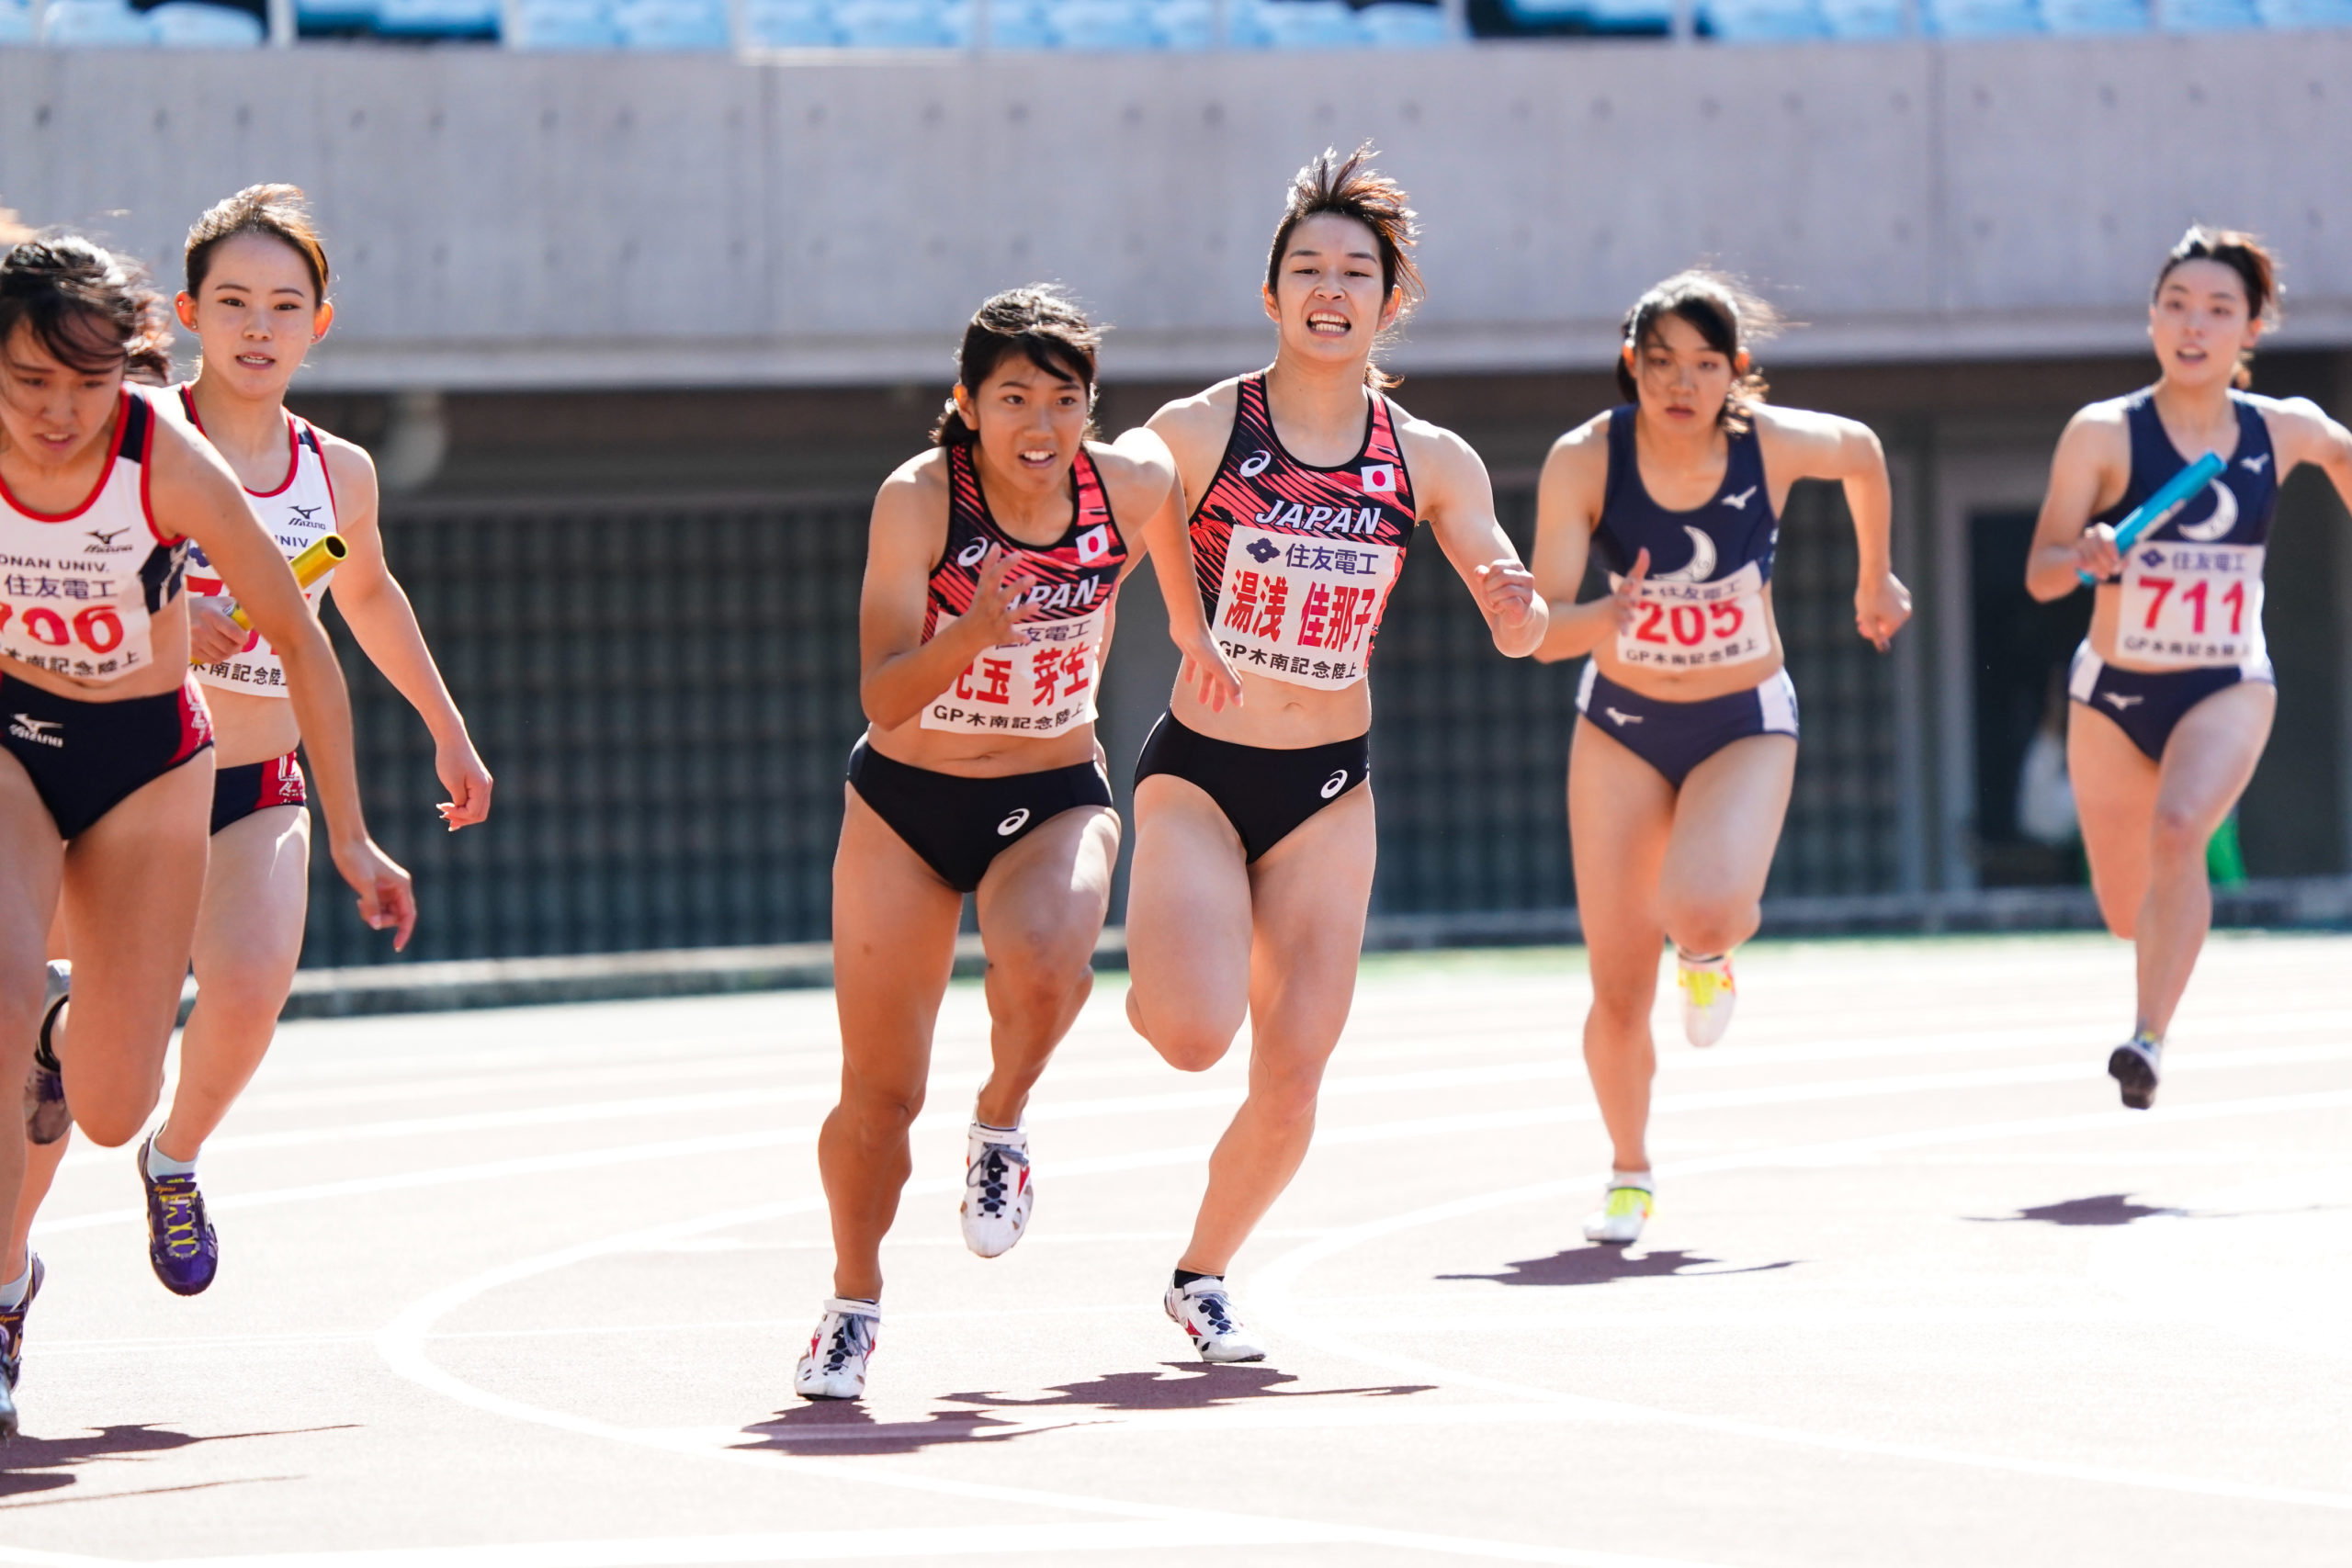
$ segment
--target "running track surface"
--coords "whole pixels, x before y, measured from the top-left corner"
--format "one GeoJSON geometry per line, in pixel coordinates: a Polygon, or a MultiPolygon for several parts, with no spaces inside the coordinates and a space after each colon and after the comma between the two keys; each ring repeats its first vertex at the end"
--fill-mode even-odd
{"type": "Polygon", "coordinates": [[[964,1126],[986,1039],[978,990],[951,994],[910,1194],[889,1250],[883,1344],[865,1405],[804,1406],[788,1391],[829,1269],[811,1144],[837,1066],[831,998],[825,992],[294,1024],[205,1161],[226,1261],[209,1294],[181,1302],[149,1275],[130,1153],[75,1147],[37,1241],[51,1272],[29,1327],[25,1437],[0,1451],[0,1563],[251,1562],[294,1568],[571,1568],[819,1562],[1379,1565],[1480,1560],[1627,1568],[1939,1564],[2334,1564],[2352,1534],[2352,1021],[2342,1000],[2352,940],[2217,939],[2176,1031],[2158,1111],[2124,1112],[2101,1068],[2129,1011],[2129,951],[2084,938],[1758,946],[1741,959],[1742,1014],[1724,1044],[1694,1052],[1662,1011],[1657,1143],[1663,1205],[1643,1244],[1626,1254],[1581,1244],[1606,1155],[1574,1044],[1588,993],[1576,952],[1440,955],[1369,964],[1307,1168],[1233,1276],[1274,1353],[1263,1367],[1204,1369],[1158,1305],[1243,1064],[1189,1078],[1166,1068],[1124,1026],[1121,976],[1106,976],[1032,1111],[1040,1194],[1032,1234],[1003,1260],[968,1257],[955,1222],[964,1126]]]}

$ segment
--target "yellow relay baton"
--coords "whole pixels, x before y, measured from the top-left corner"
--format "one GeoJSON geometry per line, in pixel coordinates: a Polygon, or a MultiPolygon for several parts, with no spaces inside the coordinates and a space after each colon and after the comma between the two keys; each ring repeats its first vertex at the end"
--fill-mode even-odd
{"type": "MultiPolygon", "coordinates": [[[[329,533],[298,554],[289,563],[299,587],[307,590],[330,572],[348,556],[348,547],[339,535],[329,533]]],[[[241,606],[231,611],[231,618],[240,626],[249,631],[254,628],[241,606]]]]}

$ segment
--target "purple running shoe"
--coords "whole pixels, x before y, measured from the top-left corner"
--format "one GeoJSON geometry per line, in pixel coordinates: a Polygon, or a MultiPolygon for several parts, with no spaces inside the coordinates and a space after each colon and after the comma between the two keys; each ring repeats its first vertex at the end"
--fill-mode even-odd
{"type": "Polygon", "coordinates": [[[25,1135],[35,1145],[51,1145],[65,1135],[72,1123],[60,1064],[51,1047],[51,1033],[59,1010],[70,998],[71,966],[68,961],[50,961],[47,965],[46,991],[37,1036],[35,1059],[25,1084],[25,1135]]]}
{"type": "Polygon", "coordinates": [[[41,1286],[45,1269],[37,1254],[29,1258],[29,1280],[24,1298],[13,1308],[0,1309],[0,1440],[15,1437],[18,1430],[18,1417],[12,1395],[21,1372],[24,1319],[41,1286]]]}
{"type": "Polygon", "coordinates": [[[212,1283],[218,1268],[218,1242],[193,1173],[155,1177],[150,1174],[147,1156],[153,1141],[153,1134],[139,1146],[138,1166],[145,1188],[151,1264],[158,1279],[170,1291],[184,1297],[201,1293],[212,1283]]]}

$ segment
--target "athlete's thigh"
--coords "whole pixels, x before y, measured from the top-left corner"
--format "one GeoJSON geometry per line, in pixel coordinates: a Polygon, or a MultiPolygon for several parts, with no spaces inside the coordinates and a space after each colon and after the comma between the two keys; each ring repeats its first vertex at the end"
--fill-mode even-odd
{"type": "Polygon", "coordinates": [[[1063,965],[1089,961],[1106,916],[1119,840],[1119,819],[1112,808],[1094,805],[1060,812],[994,859],[977,891],[976,907],[984,947],[992,964],[1063,965]]]}
{"type": "Polygon", "coordinates": [[[2067,745],[2069,780],[2096,893],[2110,929],[2128,932],[2147,886],[2149,844],[2161,770],[2111,718],[2086,705],[2070,704],[2067,745]]]}
{"type": "Polygon", "coordinates": [[[311,833],[308,807],[281,805],[258,811],[212,836],[193,951],[198,985],[214,987],[230,979],[268,989],[275,982],[289,982],[299,962],[306,924],[311,833]]]}
{"type": "Polygon", "coordinates": [[[43,965],[61,884],[63,849],[53,822],[20,763],[0,750],[0,997],[6,998],[9,1026],[0,1032],[0,1084],[18,1084],[28,1066],[43,986],[43,965]]]}
{"type": "Polygon", "coordinates": [[[1681,900],[1727,899],[1751,903],[1762,896],[1786,813],[1793,778],[1798,742],[1782,734],[1747,736],[1724,747],[1691,769],[1679,791],[1660,883],[1669,907],[1681,900]]]}
{"type": "Polygon", "coordinates": [[[1352,1005],[1377,852],[1376,821],[1372,787],[1362,784],[1308,818],[1250,867],[1253,925],[1250,1004],[1256,1056],[1297,1053],[1318,1060],[1335,1045],[1352,1005]]]}
{"type": "Polygon", "coordinates": [[[2154,810],[2167,817],[2179,815],[2206,835],[2217,829],[2247,786],[2265,750],[2275,716],[2276,689],[2266,682],[2242,682],[2202,699],[2179,719],[2167,741],[2160,766],[2154,810]]]}
{"type": "Polygon", "coordinates": [[[1161,1032],[1181,1027],[1229,1040],[1239,1028],[1249,999],[1252,909],[1251,876],[1239,839],[1222,811],[1199,786],[1173,775],[1155,774],[1139,781],[1136,795],[1136,847],[1129,882],[1126,924],[1132,1004],[1157,1043],[1161,1032]]]}
{"type": "Polygon", "coordinates": [[[847,785],[846,808],[833,876],[833,952],[836,1000],[842,1031],[844,1079],[872,1086],[878,1092],[918,1100],[927,1073],[933,1024],[952,971],[962,899],[847,785]]]}
{"type": "Polygon", "coordinates": [[[128,1113],[160,1085],[160,1070],[187,968],[207,866],[213,773],[208,753],[144,784],[70,843],[65,855],[62,905],[75,980],[66,1073],[77,1121],[98,1136],[121,1131],[114,1117],[128,1113]]]}
{"type": "Polygon", "coordinates": [[[1616,985],[1655,986],[1663,933],[1659,886],[1676,809],[1676,791],[1649,763],[1581,717],[1571,743],[1567,786],[1571,850],[1577,908],[1596,987],[1616,985]]]}

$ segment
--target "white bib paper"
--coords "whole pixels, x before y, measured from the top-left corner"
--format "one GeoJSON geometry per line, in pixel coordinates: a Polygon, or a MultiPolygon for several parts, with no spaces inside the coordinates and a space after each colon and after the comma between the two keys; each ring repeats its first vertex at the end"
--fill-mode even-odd
{"type": "Polygon", "coordinates": [[[1243,525],[1232,527],[1212,631],[1236,668],[1294,684],[1336,690],[1352,685],[1364,677],[1374,635],[1400,568],[1403,551],[1395,546],[1272,532],[1243,525]]]}
{"type": "MultiPolygon", "coordinates": [[[[967,733],[1017,733],[1033,738],[1056,735],[1095,719],[1100,647],[1107,618],[1107,604],[1080,617],[1016,624],[1012,641],[985,649],[922,714],[921,728],[967,733]]],[[[958,618],[942,612],[933,635],[943,635],[958,618]]]]}
{"type": "Polygon", "coordinates": [[[2115,643],[2117,657],[2160,667],[2227,667],[2260,657],[2264,547],[2200,544],[2186,541],[2143,542],[2133,547],[2126,557],[2115,643]]]}
{"type": "MultiPolygon", "coordinates": [[[[1771,649],[1762,597],[1763,581],[1759,565],[1751,561],[1729,577],[1702,583],[1645,579],[1641,585],[1631,628],[1619,631],[1615,644],[1618,660],[1623,665],[1678,671],[1737,664],[1767,657],[1771,649]]],[[[1623,582],[1623,576],[1610,574],[1612,592],[1623,582]]]]}

